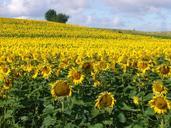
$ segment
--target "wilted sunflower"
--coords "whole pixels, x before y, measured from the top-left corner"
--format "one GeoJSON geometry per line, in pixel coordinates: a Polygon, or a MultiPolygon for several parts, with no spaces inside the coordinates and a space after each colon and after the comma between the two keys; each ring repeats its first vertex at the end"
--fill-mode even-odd
{"type": "Polygon", "coordinates": [[[170,108],[171,110],[171,102],[170,101],[165,98],[167,97],[161,96],[154,96],[152,100],[150,101],[149,102],[150,107],[154,109],[155,113],[162,114],[166,113],[170,108]]]}
{"type": "Polygon", "coordinates": [[[70,86],[66,81],[62,80],[60,80],[56,81],[53,85],[52,83],[51,92],[52,96],[57,98],[58,97],[67,96],[71,96],[72,95],[72,91],[70,86]]]}
{"type": "Polygon", "coordinates": [[[68,75],[68,79],[69,77],[73,82],[73,83],[77,85],[78,84],[82,83],[83,79],[84,81],[84,76],[80,70],[73,68],[69,71],[68,75]]]}
{"type": "Polygon", "coordinates": [[[95,107],[99,109],[107,107],[113,108],[113,106],[114,106],[116,101],[112,94],[109,92],[102,92],[102,94],[101,92],[96,100],[96,102],[95,107]]]}
{"type": "Polygon", "coordinates": [[[167,93],[167,88],[165,87],[164,86],[162,82],[158,80],[154,81],[153,84],[152,89],[154,94],[157,95],[162,95],[167,93]]]}

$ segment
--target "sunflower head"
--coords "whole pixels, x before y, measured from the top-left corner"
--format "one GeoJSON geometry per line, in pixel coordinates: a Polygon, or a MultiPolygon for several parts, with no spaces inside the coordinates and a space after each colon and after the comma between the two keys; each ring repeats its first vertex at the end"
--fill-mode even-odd
{"type": "Polygon", "coordinates": [[[113,108],[113,106],[114,106],[116,101],[112,94],[109,92],[102,92],[102,94],[101,92],[96,100],[96,102],[95,107],[99,109],[109,107],[109,108],[113,108]]]}
{"type": "Polygon", "coordinates": [[[90,72],[93,68],[93,63],[91,62],[84,62],[82,65],[82,69],[86,71],[89,70],[90,72]]]}
{"type": "Polygon", "coordinates": [[[12,84],[12,80],[11,80],[8,78],[4,78],[4,86],[3,86],[5,90],[7,90],[11,88],[12,84]]]}
{"type": "Polygon", "coordinates": [[[171,102],[170,101],[165,98],[167,97],[159,96],[154,96],[156,97],[152,97],[154,98],[150,101],[149,102],[150,107],[154,109],[154,112],[158,114],[162,114],[166,113],[170,108],[171,110],[171,102]]]}
{"type": "Polygon", "coordinates": [[[77,85],[78,84],[82,83],[83,79],[84,81],[84,76],[81,71],[73,68],[73,69],[70,70],[68,74],[68,78],[70,78],[73,82],[73,83],[77,85]]]}
{"type": "Polygon", "coordinates": [[[138,96],[134,96],[133,98],[133,102],[135,105],[139,105],[140,101],[139,97],[138,96]]]}
{"type": "Polygon", "coordinates": [[[109,69],[109,65],[106,61],[100,60],[102,61],[98,61],[94,66],[94,68],[95,72],[104,71],[108,69],[109,69]]]}
{"type": "Polygon", "coordinates": [[[10,68],[6,65],[2,65],[1,67],[0,65],[0,72],[5,75],[7,76],[10,72],[10,68]]]}
{"type": "Polygon", "coordinates": [[[149,66],[148,62],[144,61],[140,61],[140,63],[139,61],[137,65],[138,69],[140,69],[142,71],[146,71],[147,70],[149,66]]]}
{"type": "Polygon", "coordinates": [[[48,78],[51,73],[51,67],[49,66],[44,66],[41,70],[41,72],[44,78],[48,78]]]}
{"type": "Polygon", "coordinates": [[[58,97],[71,96],[72,92],[70,85],[65,81],[63,80],[59,80],[57,81],[52,85],[51,89],[51,93],[53,97],[58,97]]]}
{"type": "Polygon", "coordinates": [[[162,82],[158,80],[154,81],[153,84],[152,89],[154,94],[157,95],[162,95],[167,93],[167,88],[165,87],[164,86],[162,82]]]}
{"type": "Polygon", "coordinates": [[[166,65],[161,65],[158,69],[159,73],[162,75],[168,75],[170,72],[170,67],[166,65]]]}

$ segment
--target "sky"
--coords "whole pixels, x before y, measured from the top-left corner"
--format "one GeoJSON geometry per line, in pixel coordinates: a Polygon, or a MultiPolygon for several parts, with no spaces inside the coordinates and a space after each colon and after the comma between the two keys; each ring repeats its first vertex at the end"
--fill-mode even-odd
{"type": "Polygon", "coordinates": [[[68,23],[86,26],[93,27],[103,28],[120,29],[126,29],[146,31],[171,31],[171,0],[0,0],[0,17],[5,17],[18,18],[27,19],[44,20],[44,15],[47,10],[52,9],[56,10],[57,13],[64,13],[70,16],[68,23]]]}

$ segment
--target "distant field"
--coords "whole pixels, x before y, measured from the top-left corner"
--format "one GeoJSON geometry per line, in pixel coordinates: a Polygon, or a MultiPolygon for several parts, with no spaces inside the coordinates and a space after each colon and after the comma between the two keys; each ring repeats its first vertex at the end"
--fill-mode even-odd
{"type": "Polygon", "coordinates": [[[0,127],[4,128],[8,127],[45,128],[119,128],[167,128],[171,127],[171,63],[171,46],[170,33],[149,33],[125,30],[115,30],[91,28],[67,24],[63,24],[43,21],[24,20],[0,18],[0,121],[0,127]]]}

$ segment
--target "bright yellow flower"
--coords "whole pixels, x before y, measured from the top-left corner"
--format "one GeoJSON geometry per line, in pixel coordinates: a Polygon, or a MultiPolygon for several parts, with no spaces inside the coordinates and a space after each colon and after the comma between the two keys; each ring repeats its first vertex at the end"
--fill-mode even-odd
{"type": "Polygon", "coordinates": [[[70,70],[68,74],[68,78],[70,78],[73,82],[75,85],[82,83],[84,79],[84,76],[80,70],[73,68],[71,69],[70,70]]]}
{"type": "Polygon", "coordinates": [[[133,98],[133,102],[135,105],[139,105],[140,101],[139,97],[138,96],[134,96],[133,98]]]}
{"type": "Polygon", "coordinates": [[[156,81],[154,81],[153,84],[152,89],[154,94],[157,95],[161,95],[166,94],[168,89],[165,87],[164,86],[162,82],[158,80],[156,81]]]}
{"type": "Polygon", "coordinates": [[[10,89],[12,85],[12,81],[8,78],[4,78],[4,83],[3,88],[6,90],[10,89]]]}
{"type": "Polygon", "coordinates": [[[154,96],[152,100],[150,101],[149,102],[150,107],[153,108],[155,113],[159,114],[163,114],[167,112],[167,111],[171,109],[171,102],[170,101],[165,98],[167,97],[161,96],[154,96]]]}
{"type": "Polygon", "coordinates": [[[43,66],[42,70],[41,68],[41,73],[43,76],[43,78],[48,78],[52,71],[50,66],[43,66]]]}
{"type": "Polygon", "coordinates": [[[163,64],[164,65],[160,65],[158,68],[158,71],[161,76],[166,76],[170,75],[171,71],[170,66],[163,64]]]}
{"type": "Polygon", "coordinates": [[[139,61],[137,65],[138,69],[144,73],[145,71],[149,69],[149,62],[145,61],[139,61]]]}

